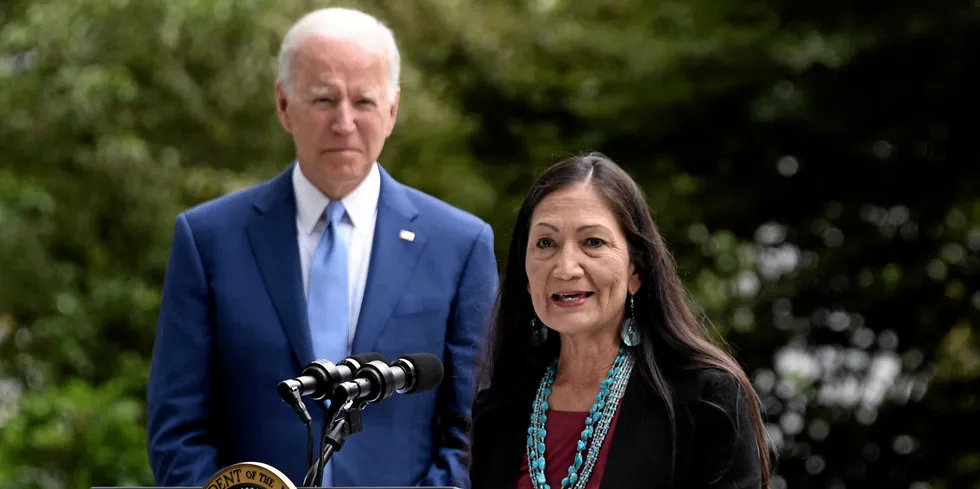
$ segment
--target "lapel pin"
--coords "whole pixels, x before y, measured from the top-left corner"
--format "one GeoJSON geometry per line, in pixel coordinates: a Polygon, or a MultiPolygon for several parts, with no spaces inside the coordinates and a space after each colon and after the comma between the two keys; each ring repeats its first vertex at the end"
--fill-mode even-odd
{"type": "Polygon", "coordinates": [[[412,232],[407,230],[401,230],[399,234],[400,239],[410,242],[413,242],[415,237],[415,233],[412,232]]]}

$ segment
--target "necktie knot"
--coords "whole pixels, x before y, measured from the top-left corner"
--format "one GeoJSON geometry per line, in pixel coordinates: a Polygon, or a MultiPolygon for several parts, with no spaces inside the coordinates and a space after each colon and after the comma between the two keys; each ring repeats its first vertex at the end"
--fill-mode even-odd
{"type": "Polygon", "coordinates": [[[326,209],[326,218],[328,223],[338,224],[345,214],[346,210],[342,202],[343,201],[336,200],[329,203],[326,209]]]}

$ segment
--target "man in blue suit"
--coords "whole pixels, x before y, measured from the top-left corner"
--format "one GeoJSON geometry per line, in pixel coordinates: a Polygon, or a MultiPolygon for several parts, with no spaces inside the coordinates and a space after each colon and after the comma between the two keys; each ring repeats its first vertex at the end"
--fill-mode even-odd
{"type": "MultiPolygon", "coordinates": [[[[354,10],[326,9],[308,14],[290,29],[282,43],[276,92],[278,117],[295,142],[296,162],[272,180],[198,206],[178,216],[165,282],[148,390],[148,451],[158,486],[201,486],[224,466],[245,461],[268,462],[300,486],[306,471],[306,429],[293,411],[277,397],[276,386],[282,380],[298,376],[303,366],[318,358],[335,362],[357,353],[379,352],[391,360],[408,353],[429,352],[442,358],[445,370],[443,385],[427,392],[394,396],[363,411],[363,431],[350,436],[325,473],[323,486],[469,486],[463,458],[473,393],[475,355],[498,283],[492,229],[482,220],[395,181],[376,162],[394,126],[399,102],[399,55],[392,33],[375,19],[354,10]]],[[[317,428],[324,422],[322,409],[306,401],[317,428]]]]}

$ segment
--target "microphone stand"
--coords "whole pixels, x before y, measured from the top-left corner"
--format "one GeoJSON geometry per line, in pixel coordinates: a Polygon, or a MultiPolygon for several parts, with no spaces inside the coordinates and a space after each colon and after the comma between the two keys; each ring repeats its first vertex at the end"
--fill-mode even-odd
{"type": "Polygon", "coordinates": [[[335,452],[340,450],[349,435],[362,431],[362,421],[361,412],[367,403],[363,402],[352,403],[344,392],[337,392],[333,396],[325,418],[325,427],[329,426],[329,429],[325,430],[321,442],[322,453],[315,463],[309,467],[303,482],[303,487],[322,487],[323,469],[335,452]]]}

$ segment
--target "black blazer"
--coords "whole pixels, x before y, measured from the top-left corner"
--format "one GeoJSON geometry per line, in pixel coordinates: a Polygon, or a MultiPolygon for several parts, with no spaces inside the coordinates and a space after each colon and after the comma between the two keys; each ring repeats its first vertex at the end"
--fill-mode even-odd
{"type": "MultiPolygon", "coordinates": [[[[753,424],[745,391],[735,377],[723,371],[705,368],[674,375],[671,381],[674,391],[676,446],[672,443],[669,417],[664,403],[636,369],[632,375],[620,404],[619,418],[611,439],[605,440],[612,443],[600,485],[601,489],[626,488],[754,489],[761,487],[761,470],[753,424]],[[672,470],[672,455],[677,456],[672,470]]],[[[515,487],[526,448],[527,432],[534,392],[502,398],[485,389],[479,393],[475,402],[472,434],[470,479],[473,489],[511,489],[515,487]]]]}

